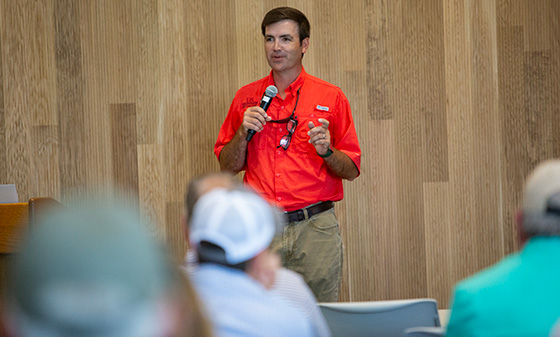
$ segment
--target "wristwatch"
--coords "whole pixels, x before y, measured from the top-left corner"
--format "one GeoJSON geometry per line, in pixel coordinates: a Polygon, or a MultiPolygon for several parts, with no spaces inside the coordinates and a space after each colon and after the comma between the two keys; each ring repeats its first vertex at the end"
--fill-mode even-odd
{"type": "Polygon", "coordinates": [[[317,154],[322,158],[327,158],[333,154],[333,152],[330,146],[329,147],[326,153],[322,155],[318,153],[317,154]]]}

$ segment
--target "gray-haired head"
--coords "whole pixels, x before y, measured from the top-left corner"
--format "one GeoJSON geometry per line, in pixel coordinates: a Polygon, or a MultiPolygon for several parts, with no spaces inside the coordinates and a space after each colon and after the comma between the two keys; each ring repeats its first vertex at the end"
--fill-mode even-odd
{"type": "Polygon", "coordinates": [[[560,160],[550,160],[542,163],[532,172],[526,181],[522,208],[523,214],[523,229],[528,237],[537,235],[544,236],[553,236],[560,235],[560,160]]]}

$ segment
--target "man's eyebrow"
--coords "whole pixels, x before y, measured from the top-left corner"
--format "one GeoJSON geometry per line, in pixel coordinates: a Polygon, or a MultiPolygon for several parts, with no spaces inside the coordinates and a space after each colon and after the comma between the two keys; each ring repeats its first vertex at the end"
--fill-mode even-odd
{"type": "MultiPolygon", "coordinates": [[[[282,34],[284,35],[280,35],[279,38],[292,38],[294,37],[290,34],[282,34]]],[[[274,38],[275,36],[270,34],[266,34],[265,37],[266,38],[274,38]]]]}

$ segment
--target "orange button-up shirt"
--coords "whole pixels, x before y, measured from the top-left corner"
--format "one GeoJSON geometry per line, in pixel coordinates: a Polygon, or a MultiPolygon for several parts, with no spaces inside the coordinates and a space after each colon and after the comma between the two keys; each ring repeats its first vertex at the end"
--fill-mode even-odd
{"type": "MultiPolygon", "coordinates": [[[[281,138],[287,134],[286,123],[266,123],[262,131],[256,133],[248,144],[244,181],[266,199],[288,211],[296,210],[321,201],[340,201],[343,197],[342,179],[330,171],[326,163],[317,153],[313,145],[309,143],[308,124],[311,120],[317,127],[319,118],[328,119],[331,138],[331,146],[345,153],[355,164],[359,172],[361,153],[348,101],[340,88],[308,74],[303,69],[299,76],[286,90],[286,96],[283,101],[279,96],[273,98],[266,113],[275,121],[289,117],[295,107],[298,89],[299,99],[295,113],[299,122],[287,151],[278,147],[281,138]]],[[[242,123],[244,111],[249,107],[258,105],[267,87],[274,84],[272,73],[268,76],[239,89],[231,105],[225,121],[221,127],[214,151],[218,159],[224,146],[231,140],[242,123]]]]}

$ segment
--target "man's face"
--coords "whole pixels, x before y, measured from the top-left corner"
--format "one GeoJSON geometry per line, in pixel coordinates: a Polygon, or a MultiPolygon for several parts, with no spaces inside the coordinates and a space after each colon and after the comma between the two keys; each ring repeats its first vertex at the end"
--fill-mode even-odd
{"type": "Polygon", "coordinates": [[[265,27],[265,51],[268,62],[273,71],[280,73],[297,69],[298,73],[302,63],[302,54],[306,52],[309,44],[309,38],[305,38],[300,44],[298,25],[294,20],[283,20],[265,27]]]}

